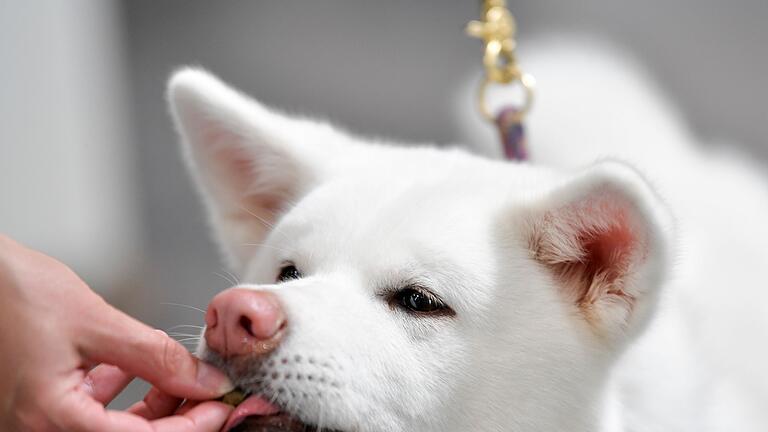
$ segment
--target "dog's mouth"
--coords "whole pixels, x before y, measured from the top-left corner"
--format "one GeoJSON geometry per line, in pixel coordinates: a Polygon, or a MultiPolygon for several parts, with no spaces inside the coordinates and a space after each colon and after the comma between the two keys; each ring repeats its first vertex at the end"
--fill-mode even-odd
{"type": "Polygon", "coordinates": [[[252,395],[248,397],[234,409],[222,430],[225,432],[303,432],[313,430],[317,430],[315,426],[307,425],[288,413],[284,412],[276,405],[270,402],[262,396],[258,395],[252,395]]]}
{"type": "Polygon", "coordinates": [[[298,421],[283,413],[269,416],[249,417],[243,420],[236,426],[229,430],[233,432],[282,432],[287,431],[294,432],[316,430],[316,428],[306,425],[298,421]]]}

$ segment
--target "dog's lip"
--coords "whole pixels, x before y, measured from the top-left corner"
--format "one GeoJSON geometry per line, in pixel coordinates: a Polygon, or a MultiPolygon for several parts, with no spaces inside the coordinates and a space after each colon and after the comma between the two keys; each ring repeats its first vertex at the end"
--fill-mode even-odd
{"type": "Polygon", "coordinates": [[[262,417],[269,417],[274,416],[280,413],[280,409],[275,405],[259,395],[251,395],[236,407],[230,415],[223,429],[225,432],[232,429],[244,421],[246,418],[255,416],[262,417]]]}
{"type": "MultiPolygon", "coordinates": [[[[251,395],[236,407],[233,411],[222,429],[223,432],[303,432],[316,429],[315,427],[305,424],[292,415],[284,411],[261,395],[251,395]]],[[[335,430],[328,432],[340,432],[335,430]]]]}

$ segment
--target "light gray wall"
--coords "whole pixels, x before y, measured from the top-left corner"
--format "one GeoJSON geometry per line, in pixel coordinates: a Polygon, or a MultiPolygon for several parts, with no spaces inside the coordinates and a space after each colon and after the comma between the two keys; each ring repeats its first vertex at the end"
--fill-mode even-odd
{"type": "Polygon", "coordinates": [[[139,262],[141,230],[138,218],[134,158],[135,147],[131,145],[125,86],[123,44],[118,2],[85,0],[38,0],[34,1],[0,1],[0,151],[0,231],[66,262],[101,292],[108,294],[133,276],[139,262]]]}

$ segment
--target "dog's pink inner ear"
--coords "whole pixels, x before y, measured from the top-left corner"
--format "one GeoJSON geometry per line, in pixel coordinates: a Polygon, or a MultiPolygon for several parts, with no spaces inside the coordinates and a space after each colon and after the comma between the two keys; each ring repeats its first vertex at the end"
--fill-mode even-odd
{"type": "Polygon", "coordinates": [[[216,155],[212,158],[215,162],[213,169],[215,177],[222,183],[216,193],[220,194],[220,199],[224,201],[221,209],[226,218],[246,221],[250,220],[250,228],[254,231],[249,238],[259,239],[263,237],[266,225],[274,222],[274,216],[279,210],[284,197],[290,193],[289,188],[284,184],[275,183],[270,188],[260,187],[259,178],[258,167],[254,160],[254,156],[245,150],[232,147],[224,147],[216,151],[216,155]]]}
{"type": "Polygon", "coordinates": [[[285,202],[294,192],[294,182],[286,178],[293,166],[289,160],[272,149],[248,142],[248,138],[240,136],[215,124],[209,124],[205,130],[202,148],[197,150],[203,153],[200,158],[202,175],[207,177],[207,183],[214,200],[219,202],[218,207],[222,217],[233,222],[244,222],[244,225],[234,225],[242,231],[237,235],[259,242],[264,236],[267,226],[274,222],[275,215],[281,210],[285,202]]]}
{"type": "Polygon", "coordinates": [[[224,184],[221,192],[232,194],[232,199],[236,199],[238,195],[244,195],[253,181],[254,159],[243,149],[226,143],[233,142],[236,138],[229,132],[211,130],[206,135],[206,142],[210,143],[205,151],[207,155],[206,159],[211,161],[211,174],[224,184]]]}
{"type": "Polygon", "coordinates": [[[560,207],[548,210],[534,225],[533,233],[529,239],[534,258],[551,272],[568,300],[575,304],[590,323],[598,327],[609,325],[622,325],[629,319],[638,294],[633,285],[634,274],[646,255],[646,234],[632,203],[622,194],[607,188],[592,191],[586,196],[560,207]]]}
{"type": "Polygon", "coordinates": [[[297,163],[264,134],[255,132],[247,126],[233,127],[220,119],[208,118],[201,115],[193,119],[189,150],[202,188],[205,192],[210,213],[226,254],[235,268],[240,268],[255,248],[247,244],[262,242],[281,211],[296,196],[301,174],[297,167],[297,163]]]}

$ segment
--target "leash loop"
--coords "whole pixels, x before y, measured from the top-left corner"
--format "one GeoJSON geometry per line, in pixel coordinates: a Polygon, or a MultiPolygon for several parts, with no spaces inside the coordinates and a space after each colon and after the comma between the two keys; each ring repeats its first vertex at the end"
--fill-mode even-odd
{"type": "MultiPolygon", "coordinates": [[[[518,122],[522,122],[531,109],[533,103],[535,92],[535,80],[532,75],[525,73],[521,75],[520,79],[509,84],[519,83],[524,92],[522,104],[515,110],[514,118],[518,122]]],[[[481,114],[489,121],[496,122],[498,115],[494,115],[488,107],[486,96],[489,86],[496,82],[486,77],[481,83],[478,89],[477,98],[478,108],[481,114]]]]}

